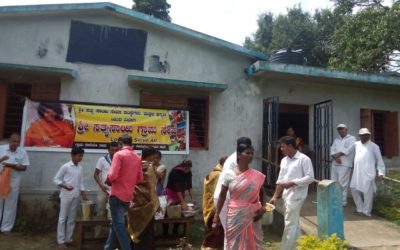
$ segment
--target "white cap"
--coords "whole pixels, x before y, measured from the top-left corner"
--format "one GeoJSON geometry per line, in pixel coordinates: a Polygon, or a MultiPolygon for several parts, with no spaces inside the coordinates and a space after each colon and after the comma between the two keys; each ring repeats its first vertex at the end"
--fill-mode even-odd
{"type": "Polygon", "coordinates": [[[369,130],[366,128],[361,128],[359,131],[359,135],[369,134],[370,135],[371,134],[369,130]]]}
{"type": "Polygon", "coordinates": [[[346,124],[338,124],[337,126],[337,130],[339,128],[346,128],[347,130],[347,128],[346,124]]]}

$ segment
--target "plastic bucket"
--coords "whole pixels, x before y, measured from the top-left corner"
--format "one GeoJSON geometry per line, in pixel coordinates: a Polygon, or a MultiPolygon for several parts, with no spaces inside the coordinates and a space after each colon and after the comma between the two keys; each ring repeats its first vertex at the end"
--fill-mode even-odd
{"type": "Polygon", "coordinates": [[[273,212],[274,214],[275,206],[272,204],[268,203],[267,202],[265,206],[267,211],[264,214],[262,218],[262,225],[271,225],[273,222],[273,212]]]}
{"type": "Polygon", "coordinates": [[[94,213],[95,203],[94,201],[82,201],[81,203],[82,219],[84,220],[88,220],[92,219],[94,213]]]}

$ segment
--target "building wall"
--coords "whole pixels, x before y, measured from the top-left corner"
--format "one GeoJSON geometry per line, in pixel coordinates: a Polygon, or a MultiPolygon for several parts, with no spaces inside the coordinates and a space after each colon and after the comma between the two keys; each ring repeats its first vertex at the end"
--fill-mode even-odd
{"type": "MultiPolygon", "coordinates": [[[[232,51],[210,45],[174,32],[167,32],[159,28],[101,12],[91,14],[68,16],[63,15],[7,17],[0,17],[0,46],[3,50],[0,54],[0,63],[11,63],[76,69],[80,76],[75,80],[61,79],[61,87],[60,100],[100,103],[139,105],[140,87],[128,85],[128,75],[138,75],[185,80],[228,84],[228,89],[222,92],[209,92],[209,146],[207,150],[191,150],[189,156],[164,155],[162,160],[167,166],[169,170],[187,157],[193,161],[193,186],[196,194],[200,197],[204,177],[218,161],[220,157],[234,152],[236,137],[247,136],[253,140],[257,155],[261,155],[262,135],[262,100],[271,96],[279,96],[282,103],[310,105],[310,140],[312,145],[312,104],[330,99],[334,101],[334,123],[347,123],[350,134],[356,134],[359,128],[360,107],[396,111],[400,111],[399,94],[389,89],[385,89],[332,85],[325,81],[318,84],[272,80],[267,77],[260,79],[247,79],[243,69],[252,64],[251,60],[232,51]],[[115,66],[105,66],[82,63],[65,63],[68,46],[69,26],[71,20],[78,20],[94,24],[143,29],[148,32],[145,65],[145,71],[128,70],[115,66]],[[158,55],[170,64],[170,71],[166,73],[148,73],[149,59],[151,55],[158,55]],[[44,58],[37,57],[38,47],[47,48],[48,52],[44,58]]],[[[44,199],[57,189],[52,180],[59,167],[70,159],[69,153],[51,152],[35,152],[29,151],[31,165],[23,175],[21,192],[25,199],[36,197],[44,199]]],[[[93,176],[96,161],[104,153],[86,153],[83,162],[86,188],[93,194],[97,188],[93,176]]],[[[261,163],[256,160],[251,164],[259,170],[261,163]]],[[[386,161],[392,165],[399,160],[395,159],[386,161]]]]}
{"type": "MultiPolygon", "coordinates": [[[[265,77],[261,79],[253,80],[253,84],[262,90],[261,99],[279,95],[280,103],[307,105],[309,106],[309,136],[310,148],[313,149],[313,104],[329,100],[333,101],[333,121],[334,137],[338,136],[335,129],[336,125],[340,123],[345,123],[348,127],[348,133],[357,136],[360,125],[360,109],[370,109],[396,112],[400,112],[400,104],[398,101],[400,97],[400,92],[392,88],[384,87],[378,85],[374,86],[368,86],[364,85],[352,86],[341,84],[334,84],[325,79],[315,83],[299,82],[272,80],[265,77]]],[[[400,161],[400,157],[396,157],[384,160],[388,168],[395,168],[400,169],[399,165],[400,161]]]]}
{"type": "MultiPolygon", "coordinates": [[[[45,16],[29,16],[8,18],[0,17],[0,45],[3,51],[0,55],[0,62],[42,66],[70,68],[78,71],[79,77],[73,80],[62,79],[61,86],[60,100],[100,103],[138,105],[140,87],[128,85],[127,77],[131,74],[194,81],[229,84],[228,89],[223,92],[213,92],[209,94],[210,101],[209,132],[209,150],[191,150],[189,156],[169,155],[164,155],[162,160],[170,169],[187,157],[193,161],[193,186],[196,194],[201,195],[203,179],[218,161],[221,156],[228,155],[235,151],[235,141],[238,136],[248,136],[253,139],[259,155],[261,140],[261,105],[260,92],[254,93],[249,87],[243,70],[253,62],[249,59],[224,48],[218,48],[173,32],[167,32],[159,28],[139,23],[123,18],[104,14],[99,12],[94,15],[89,14],[72,16],[57,15],[45,16]],[[81,63],[69,63],[65,62],[68,47],[69,25],[71,20],[78,20],[94,24],[143,29],[148,32],[148,37],[146,50],[145,71],[129,70],[115,66],[106,66],[81,63]],[[162,60],[167,60],[170,65],[170,73],[153,73],[147,72],[150,55],[159,55],[162,60]],[[48,48],[48,54],[41,59],[35,54],[40,46],[48,48]],[[253,107],[250,112],[246,107],[253,107]]],[[[69,154],[57,152],[35,152],[29,151],[31,165],[22,177],[21,192],[23,196],[31,198],[35,196],[42,197],[47,196],[57,189],[52,180],[60,166],[69,160],[69,154]]],[[[82,162],[84,170],[86,188],[91,191],[98,190],[93,178],[94,169],[97,160],[104,153],[86,153],[82,162]]],[[[260,163],[255,161],[254,166],[259,167],[260,163]]]]}

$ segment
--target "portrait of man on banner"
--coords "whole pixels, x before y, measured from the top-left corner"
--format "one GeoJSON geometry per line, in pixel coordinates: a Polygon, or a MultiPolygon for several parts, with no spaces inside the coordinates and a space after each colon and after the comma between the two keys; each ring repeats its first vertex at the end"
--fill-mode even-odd
{"type": "Polygon", "coordinates": [[[35,102],[28,100],[26,102],[27,107],[26,128],[24,146],[31,147],[50,147],[71,148],[74,143],[75,133],[74,125],[75,125],[72,105],[54,102],[35,102]]]}

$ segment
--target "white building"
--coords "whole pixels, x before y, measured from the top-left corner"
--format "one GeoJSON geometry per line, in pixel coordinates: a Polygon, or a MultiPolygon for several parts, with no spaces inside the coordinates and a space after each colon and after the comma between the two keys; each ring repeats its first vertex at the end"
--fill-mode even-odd
{"type": "MultiPolygon", "coordinates": [[[[231,43],[109,3],[93,3],[89,4],[70,4],[0,7],[0,137],[5,138],[8,133],[20,130],[23,96],[38,100],[58,100],[78,102],[164,107],[188,108],[198,125],[202,147],[191,148],[188,156],[176,155],[163,155],[163,161],[170,169],[186,157],[193,161],[193,185],[197,195],[201,193],[204,177],[218,161],[220,157],[234,152],[236,137],[247,136],[252,139],[257,155],[276,159],[275,153],[267,154],[268,145],[273,146],[273,140],[282,135],[288,126],[294,126],[304,141],[311,155],[318,155],[316,167],[322,178],[327,176],[326,150],[336,133],[334,129],[337,123],[347,123],[351,134],[356,134],[361,125],[371,128],[374,132],[375,140],[380,143],[389,166],[395,166],[399,153],[398,124],[400,77],[352,73],[294,65],[267,63],[264,55],[231,43]],[[111,28],[132,29],[145,34],[141,62],[132,69],[109,61],[123,56],[99,54],[89,62],[79,62],[70,57],[69,50],[75,50],[75,56],[85,54],[86,50],[74,44],[79,38],[72,28],[73,24],[100,28],[106,32],[111,28]],[[264,102],[268,97],[279,97],[279,108],[276,99],[264,102]]],[[[70,158],[69,153],[40,151],[28,151],[31,165],[24,175],[21,190],[22,199],[39,198],[46,199],[56,188],[51,181],[58,168],[70,158]]],[[[86,153],[83,162],[86,186],[91,190],[98,190],[92,177],[96,161],[104,153],[86,153]]],[[[269,173],[269,184],[273,185],[275,170],[269,173]]],[[[261,161],[255,160],[253,166],[261,170],[261,161]]],[[[124,42],[119,39],[116,47],[124,48],[124,42]]]]}

